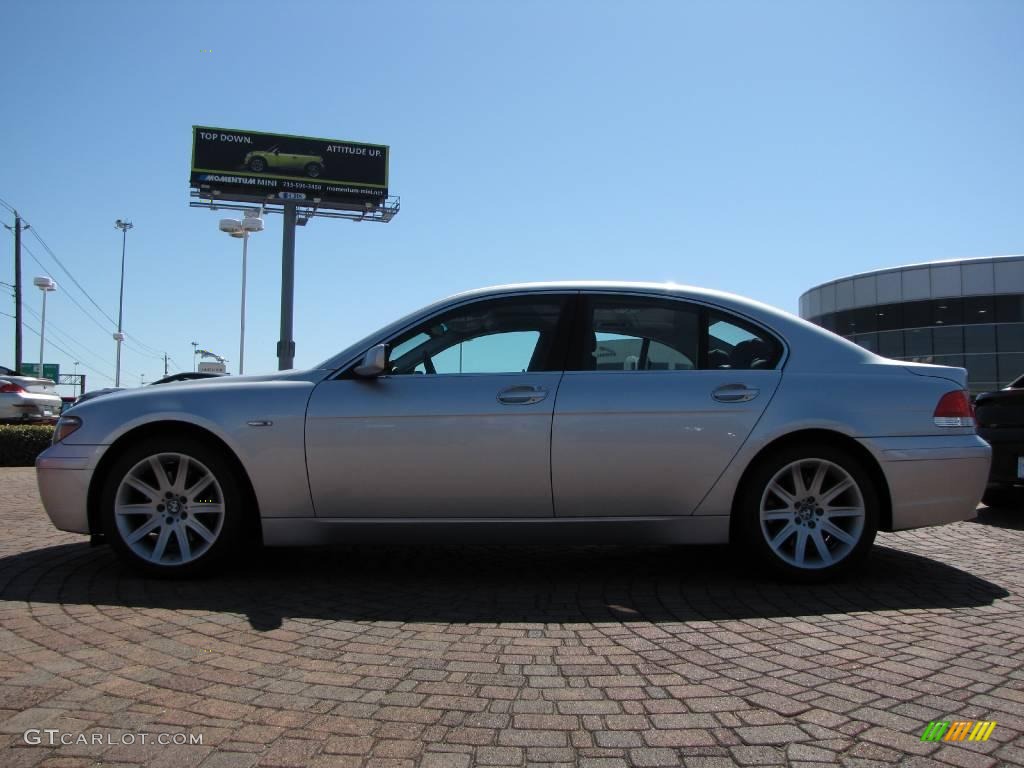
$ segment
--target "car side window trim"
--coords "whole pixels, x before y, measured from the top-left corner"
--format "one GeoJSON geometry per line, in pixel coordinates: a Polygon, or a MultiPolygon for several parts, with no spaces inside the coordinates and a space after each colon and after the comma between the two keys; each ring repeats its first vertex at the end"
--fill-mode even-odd
{"type": "MultiPolygon", "coordinates": [[[[554,340],[547,354],[549,370],[534,373],[565,373],[572,330],[575,326],[576,308],[580,291],[547,290],[542,291],[526,291],[474,297],[447,305],[428,315],[421,316],[386,337],[374,341],[367,349],[382,343],[390,346],[393,342],[417,327],[435,320],[452,312],[478,304],[511,299],[528,299],[534,297],[554,297],[562,300],[562,306],[554,335],[554,340]]],[[[354,375],[354,369],[360,362],[364,354],[364,350],[344,363],[329,380],[361,378],[354,375]]],[[[414,378],[428,377],[525,375],[519,372],[485,373],[467,373],[423,374],[414,378]]],[[[388,378],[393,374],[384,374],[378,378],[388,378]]]]}
{"type": "Polygon", "coordinates": [[[662,374],[681,373],[685,371],[663,370],[610,370],[598,371],[585,369],[582,365],[586,331],[590,321],[587,316],[590,299],[619,297],[667,302],[692,307],[699,312],[698,322],[700,330],[698,334],[697,365],[693,370],[685,373],[698,373],[704,371],[726,369],[713,369],[708,366],[708,333],[710,317],[713,312],[726,319],[731,318],[761,333],[778,345],[780,351],[775,365],[770,368],[756,369],[742,369],[748,372],[782,370],[789,356],[789,346],[781,336],[759,322],[735,310],[692,298],[637,291],[579,291],[565,371],[574,375],[599,373],[662,374]]]}

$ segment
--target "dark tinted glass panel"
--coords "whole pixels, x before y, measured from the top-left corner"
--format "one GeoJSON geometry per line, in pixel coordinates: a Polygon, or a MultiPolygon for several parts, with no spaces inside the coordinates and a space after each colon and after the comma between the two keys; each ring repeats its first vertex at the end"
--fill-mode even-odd
{"type": "Polygon", "coordinates": [[[963,298],[963,322],[968,324],[985,323],[990,323],[994,322],[995,314],[995,302],[992,296],[974,296],[963,298]]]}
{"type": "Polygon", "coordinates": [[[973,325],[964,327],[964,345],[965,353],[990,353],[996,351],[996,341],[995,326],[991,325],[973,325]]]}
{"type": "Polygon", "coordinates": [[[903,332],[899,331],[878,332],[878,353],[886,357],[895,358],[904,356],[903,345],[903,332]]]}
{"type": "Polygon", "coordinates": [[[718,312],[708,312],[707,344],[708,368],[753,369],[772,369],[781,355],[782,348],[775,340],[759,329],[737,318],[718,312]]]}
{"type": "Polygon", "coordinates": [[[963,323],[963,306],[962,299],[956,298],[945,298],[931,301],[932,319],[933,325],[958,325],[963,323]]]}
{"type": "Polygon", "coordinates": [[[877,310],[873,306],[854,310],[854,315],[856,330],[857,333],[865,333],[877,331],[877,310]]]}
{"type": "Polygon", "coordinates": [[[964,355],[950,355],[938,356],[939,355],[933,357],[933,364],[957,367],[964,367],[964,355]]]}
{"type": "Polygon", "coordinates": [[[582,369],[587,370],[685,370],[695,368],[698,357],[699,309],[686,303],[653,299],[626,297],[592,297],[588,301],[589,326],[585,331],[582,369]]]}
{"type": "Polygon", "coordinates": [[[821,316],[819,325],[827,330],[834,332],[836,328],[835,313],[828,313],[821,316]]]}
{"type": "Polygon", "coordinates": [[[844,336],[848,336],[856,331],[855,310],[845,310],[835,313],[835,327],[834,332],[844,336]]]}
{"type": "Polygon", "coordinates": [[[1004,295],[995,297],[996,311],[996,318],[997,322],[1019,322],[1024,321],[1024,296],[1018,295],[1004,295]]]}
{"type": "Polygon", "coordinates": [[[932,336],[930,328],[908,330],[904,332],[904,356],[916,358],[921,358],[933,355],[932,342],[932,336]]]}
{"type": "Polygon", "coordinates": [[[903,304],[903,328],[925,327],[932,324],[931,301],[918,301],[903,304]]]}
{"type": "Polygon", "coordinates": [[[1002,354],[998,355],[999,380],[1002,386],[1007,386],[1018,378],[1024,375],[1024,353],[1015,353],[1013,354],[1002,354]]]}
{"type": "Polygon", "coordinates": [[[959,354],[964,351],[963,338],[963,329],[957,325],[953,327],[937,327],[932,330],[934,354],[938,355],[953,354],[959,354]]]}
{"type": "Polygon", "coordinates": [[[996,355],[992,354],[971,355],[965,355],[965,362],[972,391],[975,390],[975,383],[990,382],[995,382],[998,380],[997,361],[996,355]]]}
{"type": "Polygon", "coordinates": [[[889,304],[885,305],[880,305],[875,307],[877,330],[881,331],[902,329],[904,327],[903,320],[903,308],[901,304],[889,304]]]}
{"type": "Polygon", "coordinates": [[[873,352],[878,352],[878,341],[876,333],[868,333],[866,334],[858,334],[854,340],[857,344],[873,352]]]}
{"type": "Polygon", "coordinates": [[[1007,324],[997,326],[997,348],[1000,353],[1024,353],[1024,324],[1007,324]]]}

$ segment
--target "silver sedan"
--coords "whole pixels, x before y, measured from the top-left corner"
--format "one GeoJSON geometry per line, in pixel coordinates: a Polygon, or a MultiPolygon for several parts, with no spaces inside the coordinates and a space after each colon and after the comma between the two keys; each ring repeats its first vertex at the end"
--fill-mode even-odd
{"type": "Polygon", "coordinates": [[[189,382],[113,393],[77,406],[58,423],[53,444],[36,462],[44,507],[58,528],[104,539],[128,562],[151,574],[184,575],[208,568],[247,545],[302,545],[332,541],[385,540],[737,543],[774,571],[805,580],[835,575],[863,561],[878,530],[900,530],[970,519],[986,484],[991,450],[976,434],[964,369],[887,360],[780,310],[730,294],[675,285],[614,283],[553,283],[499,287],[453,296],[401,319],[310,370],[189,382]]]}

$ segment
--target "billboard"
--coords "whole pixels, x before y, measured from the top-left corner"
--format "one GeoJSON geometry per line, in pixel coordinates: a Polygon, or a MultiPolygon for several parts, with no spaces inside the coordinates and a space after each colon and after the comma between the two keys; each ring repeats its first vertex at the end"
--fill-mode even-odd
{"type": "Polygon", "coordinates": [[[190,183],[203,197],[247,201],[272,199],[315,202],[322,208],[362,209],[383,204],[388,194],[389,146],[382,145],[201,126],[193,126],[193,142],[190,183]]]}

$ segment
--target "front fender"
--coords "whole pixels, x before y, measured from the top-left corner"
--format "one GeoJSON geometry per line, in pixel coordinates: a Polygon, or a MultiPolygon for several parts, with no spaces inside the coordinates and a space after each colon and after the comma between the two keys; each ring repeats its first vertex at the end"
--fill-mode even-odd
{"type": "Polygon", "coordinates": [[[135,392],[113,395],[85,403],[76,412],[84,425],[64,443],[69,449],[85,445],[113,447],[140,431],[158,425],[187,424],[210,433],[224,443],[237,457],[252,484],[263,517],[308,517],[314,514],[309,488],[305,457],[305,411],[314,383],[307,381],[274,381],[257,383],[219,384],[212,386],[188,385],[161,392],[135,392]]]}

